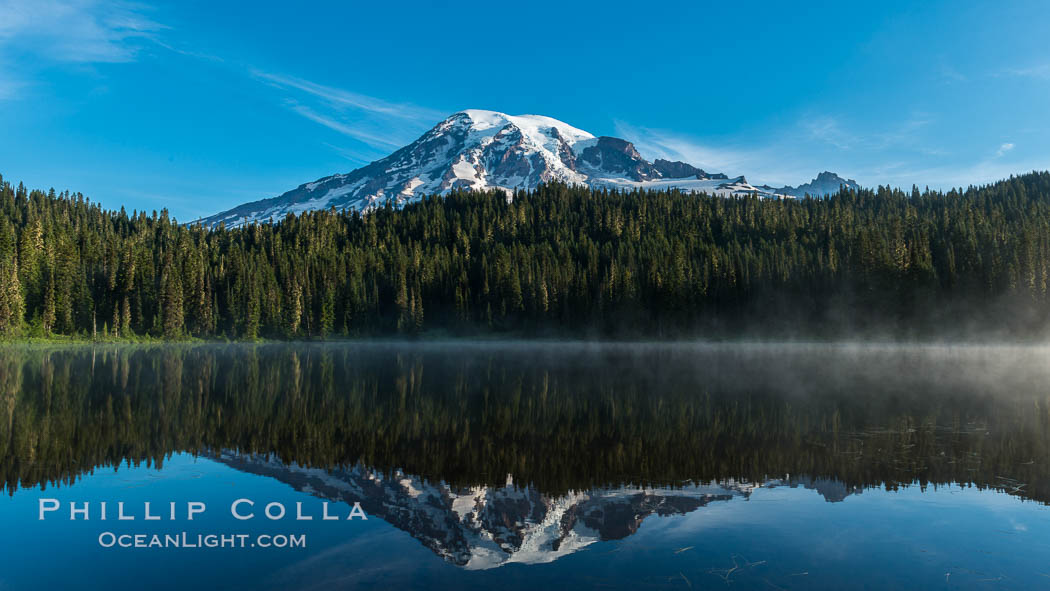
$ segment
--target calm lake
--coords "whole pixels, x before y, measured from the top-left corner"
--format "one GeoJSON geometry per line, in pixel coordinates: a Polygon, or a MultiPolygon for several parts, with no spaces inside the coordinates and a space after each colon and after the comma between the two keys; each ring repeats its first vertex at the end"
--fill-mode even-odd
{"type": "Polygon", "coordinates": [[[961,346],[630,344],[461,342],[360,344],[51,347],[0,347],[0,525],[0,588],[307,589],[349,588],[574,589],[1030,589],[1050,586],[1050,348],[1026,346],[961,346]]]}

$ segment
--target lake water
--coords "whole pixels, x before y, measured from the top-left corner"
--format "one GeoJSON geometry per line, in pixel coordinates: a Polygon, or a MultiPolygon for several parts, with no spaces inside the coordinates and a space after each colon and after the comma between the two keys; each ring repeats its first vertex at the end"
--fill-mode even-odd
{"type": "Polygon", "coordinates": [[[0,525],[0,589],[83,588],[320,589],[338,588],[577,589],[1032,589],[1050,586],[1050,348],[954,346],[482,343],[142,346],[0,349],[0,525]]]}

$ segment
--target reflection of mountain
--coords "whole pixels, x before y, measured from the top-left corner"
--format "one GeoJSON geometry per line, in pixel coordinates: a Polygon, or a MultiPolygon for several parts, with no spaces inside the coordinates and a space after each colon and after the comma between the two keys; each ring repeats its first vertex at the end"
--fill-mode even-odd
{"type": "Polygon", "coordinates": [[[771,481],[764,483],[764,487],[771,488],[778,486],[801,487],[814,490],[823,497],[826,501],[831,503],[844,501],[846,497],[855,494],[862,494],[861,487],[850,486],[840,481],[826,478],[792,477],[787,479],[771,481]]]}
{"type": "Polygon", "coordinates": [[[598,541],[617,540],[633,535],[648,516],[684,515],[714,502],[749,498],[755,487],[798,486],[816,489],[830,502],[840,501],[855,491],[836,481],[807,479],[770,480],[761,484],[730,482],[669,488],[624,487],[573,492],[559,496],[542,495],[534,487],[515,487],[510,476],[503,487],[453,488],[444,483],[431,483],[401,472],[388,475],[359,466],[348,469],[325,470],[284,463],[273,457],[223,452],[213,458],[240,471],[266,476],[291,485],[297,490],[333,501],[360,502],[365,511],[412,535],[446,561],[468,569],[488,569],[511,563],[533,564],[551,562],[598,541]]]}

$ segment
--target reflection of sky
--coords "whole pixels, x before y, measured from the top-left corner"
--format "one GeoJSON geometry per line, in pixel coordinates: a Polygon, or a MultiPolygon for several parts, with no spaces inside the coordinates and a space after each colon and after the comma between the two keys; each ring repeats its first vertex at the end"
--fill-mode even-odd
{"type": "MultiPolygon", "coordinates": [[[[172,457],[162,470],[122,467],[116,472],[103,468],[72,486],[19,491],[9,498],[0,499],[0,520],[8,533],[0,544],[0,553],[20,568],[0,570],[0,588],[18,589],[47,584],[54,588],[91,587],[91,581],[98,581],[98,588],[139,588],[144,580],[153,588],[175,588],[196,583],[201,588],[251,587],[275,568],[314,552],[315,548],[324,548],[382,526],[379,520],[331,521],[310,528],[294,520],[295,501],[304,501],[304,511],[320,519],[321,501],[268,478],[241,473],[215,462],[182,454],[172,457]],[[98,546],[97,537],[103,531],[118,533],[201,533],[294,534],[307,533],[308,550],[270,549],[106,549],[98,546]],[[92,513],[98,510],[97,501],[108,501],[109,521],[68,521],[68,502],[92,501],[92,513]],[[241,496],[255,501],[255,520],[237,521],[229,513],[230,504],[241,496]],[[142,504],[151,501],[154,514],[165,515],[170,501],[176,501],[179,520],[142,522],[142,504]],[[42,522],[37,520],[37,502],[40,497],[60,499],[63,507],[42,522]],[[291,514],[282,521],[270,521],[261,516],[266,502],[283,502],[291,514]],[[185,502],[201,501],[207,504],[207,512],[191,521],[185,521],[185,502]],[[116,501],[125,501],[126,512],[137,516],[135,521],[115,521],[116,501]]],[[[332,514],[345,516],[348,510],[345,505],[333,505],[332,514]]]]}
{"type": "Polygon", "coordinates": [[[294,510],[296,500],[319,513],[320,501],[272,479],[243,473],[213,461],[177,454],[161,470],[142,468],[101,469],[71,487],[19,491],[0,500],[0,519],[6,532],[0,547],[5,566],[0,572],[0,589],[47,588],[140,588],[146,581],[151,588],[221,588],[436,587],[522,589],[574,586],[698,588],[723,585],[726,577],[734,588],[871,588],[932,587],[949,583],[951,588],[1036,588],[1050,582],[1050,514],[1047,507],[999,493],[954,486],[922,491],[916,485],[896,492],[871,489],[831,504],[813,490],[802,488],[758,488],[749,498],[712,503],[683,516],[649,517],[636,534],[619,541],[598,543],[547,565],[508,565],[491,571],[469,572],[446,563],[412,537],[375,517],[367,521],[309,522],[256,520],[236,521],[228,513],[230,503],[241,496],[254,499],[258,514],[266,502],[277,501],[294,510]],[[159,533],[185,530],[191,533],[306,533],[307,549],[102,549],[96,541],[100,531],[159,533]],[[204,501],[209,511],[194,521],[68,521],[68,501],[124,501],[130,512],[140,515],[142,503],[204,501]],[[41,523],[36,519],[38,497],[63,500],[63,508],[41,523]]]}
{"type": "Polygon", "coordinates": [[[1012,587],[1040,586],[1049,581],[1038,574],[1050,572],[1043,564],[1050,551],[1047,507],[999,493],[954,486],[927,489],[924,494],[917,486],[898,491],[868,490],[837,503],[827,503],[813,491],[801,489],[758,489],[746,503],[715,504],[677,520],[651,520],[628,544],[653,550],[651,560],[659,560],[658,545],[682,547],[694,544],[697,557],[705,554],[704,562],[733,567],[733,553],[750,561],[768,561],[760,567],[739,570],[739,583],[762,583],[764,578],[787,588],[790,575],[808,571],[807,580],[834,588],[847,588],[864,583],[876,588],[928,588],[948,581],[963,587],[1004,575],[1003,582],[1012,587]]]}

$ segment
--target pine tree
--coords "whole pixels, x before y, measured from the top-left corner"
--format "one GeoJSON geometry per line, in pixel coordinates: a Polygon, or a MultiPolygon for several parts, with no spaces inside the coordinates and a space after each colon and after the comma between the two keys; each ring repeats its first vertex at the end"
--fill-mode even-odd
{"type": "Polygon", "coordinates": [[[180,277],[170,257],[165,264],[161,277],[161,291],[163,295],[162,314],[162,325],[163,335],[170,339],[179,338],[184,333],[184,296],[180,277]]]}
{"type": "Polygon", "coordinates": [[[303,293],[298,281],[293,277],[286,283],[287,287],[284,304],[285,316],[285,336],[293,338],[298,335],[303,315],[303,293]]]}
{"type": "Polygon", "coordinates": [[[50,336],[54,327],[56,318],[55,285],[54,276],[52,272],[47,273],[48,279],[43,299],[43,310],[41,319],[44,336],[50,336]]]}

